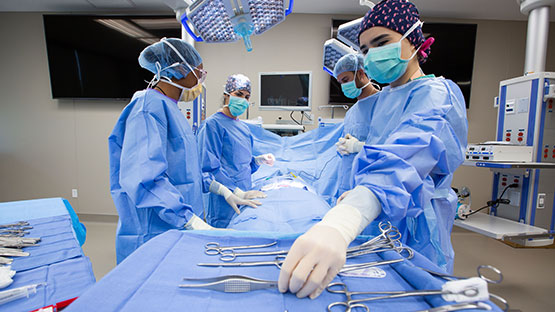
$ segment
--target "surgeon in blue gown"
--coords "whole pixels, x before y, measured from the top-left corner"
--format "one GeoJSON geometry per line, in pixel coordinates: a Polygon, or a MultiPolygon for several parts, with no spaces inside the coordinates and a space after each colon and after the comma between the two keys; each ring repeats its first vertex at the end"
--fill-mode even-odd
{"type": "Polygon", "coordinates": [[[353,53],[345,55],[338,60],[334,68],[334,76],[341,85],[342,91],[346,97],[359,100],[347,111],[344,120],[344,124],[343,137],[336,142],[337,149],[342,158],[338,174],[339,180],[339,185],[338,192],[336,197],[353,188],[352,181],[352,169],[353,161],[356,155],[363,147],[368,135],[370,127],[370,121],[374,107],[379,95],[377,87],[373,85],[364,70],[364,57],[360,54],[353,53]]]}
{"type": "Polygon", "coordinates": [[[235,74],[228,77],[224,91],[223,108],[208,118],[199,132],[198,140],[204,188],[204,192],[210,192],[207,213],[207,222],[213,226],[221,228],[226,227],[233,216],[240,213],[239,206],[246,205],[254,208],[261,203],[254,199],[266,197],[264,193],[256,190],[251,190],[252,186],[251,174],[257,170],[261,164],[273,166],[275,159],[272,153],[256,156],[252,155],[253,143],[253,137],[247,125],[237,117],[244,113],[248,107],[251,93],[251,82],[245,75],[235,74]]]}
{"type": "Polygon", "coordinates": [[[201,215],[203,211],[201,172],[195,136],[177,105],[178,100],[193,101],[202,91],[202,83],[206,76],[200,55],[191,45],[180,39],[169,38],[153,44],[144,49],[139,56],[139,65],[156,75],[146,89],[136,92],[131,101],[123,110],[109,138],[110,168],[110,187],[112,196],[119,215],[116,238],[116,254],[118,263],[149,239],[170,229],[212,229],[196,215],[201,215]]]}
{"type": "Polygon", "coordinates": [[[380,92],[370,123],[371,127],[366,143],[355,159],[353,164],[354,188],[340,197],[338,204],[329,211],[322,220],[297,239],[291,248],[280,272],[278,287],[281,292],[290,291],[301,297],[316,298],[344,264],[347,246],[364,230],[371,233],[377,233],[377,221],[390,220],[402,233],[404,243],[418,251],[447,272],[452,272],[454,254],[450,238],[456,207],[456,197],[451,187],[454,172],[462,162],[467,142],[467,123],[464,99],[460,90],[451,80],[423,73],[419,65],[426,60],[432,40],[424,38],[418,11],[415,5],[405,0],[383,0],[366,14],[361,24],[359,39],[361,51],[365,54],[364,65],[366,73],[379,83],[390,84],[380,92]]]}

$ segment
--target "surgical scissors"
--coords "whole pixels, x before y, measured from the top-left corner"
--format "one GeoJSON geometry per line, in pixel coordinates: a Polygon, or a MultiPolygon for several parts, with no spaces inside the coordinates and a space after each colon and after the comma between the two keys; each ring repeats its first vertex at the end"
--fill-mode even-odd
{"type": "Polygon", "coordinates": [[[240,293],[272,288],[277,288],[278,282],[274,281],[258,279],[247,276],[237,275],[229,275],[225,276],[210,278],[184,278],[183,280],[195,282],[204,282],[200,284],[182,284],[178,287],[185,288],[202,288],[229,293],[240,293]]]}
{"type": "Polygon", "coordinates": [[[210,242],[206,243],[205,248],[205,254],[210,255],[218,255],[218,254],[222,255],[228,250],[232,251],[233,252],[238,249],[250,249],[261,248],[270,247],[275,245],[278,243],[275,241],[273,242],[268,244],[254,245],[232,246],[221,247],[219,243],[217,242],[210,242]]]}
{"type": "Polygon", "coordinates": [[[274,265],[279,269],[281,269],[281,265],[282,265],[284,261],[286,256],[282,255],[277,255],[273,261],[265,261],[243,262],[230,262],[208,263],[200,263],[196,264],[199,266],[218,267],[242,267],[259,266],[263,266],[274,265]]]}
{"type": "MultiPolygon", "coordinates": [[[[332,308],[336,306],[344,306],[346,312],[350,312],[355,308],[361,308],[368,312],[370,311],[368,307],[361,302],[366,302],[378,300],[400,298],[414,296],[424,296],[435,295],[452,294],[454,293],[442,290],[426,290],[404,291],[381,291],[359,292],[355,292],[349,291],[346,284],[339,282],[329,284],[326,288],[330,293],[343,294],[346,296],[346,300],[331,303],[328,307],[328,311],[332,312],[332,308]],[[359,299],[352,299],[353,295],[381,295],[383,296],[378,296],[359,299]],[[340,289],[333,289],[336,288],[340,287],[340,289]]],[[[467,297],[473,297],[479,295],[479,290],[473,287],[469,287],[458,293],[467,297]]]]}

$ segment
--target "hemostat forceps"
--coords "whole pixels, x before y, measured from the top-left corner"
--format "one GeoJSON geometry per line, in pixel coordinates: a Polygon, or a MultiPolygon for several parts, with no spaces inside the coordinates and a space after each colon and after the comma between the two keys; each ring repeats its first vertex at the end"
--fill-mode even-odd
{"type": "Polygon", "coordinates": [[[285,259],[285,255],[279,255],[272,261],[264,261],[242,262],[231,262],[209,263],[200,263],[196,264],[199,266],[220,267],[235,267],[258,266],[265,266],[274,265],[280,269],[285,259]]]}
{"type": "MultiPolygon", "coordinates": [[[[346,284],[340,282],[329,284],[326,288],[330,293],[343,294],[346,296],[346,300],[331,303],[328,307],[328,311],[332,312],[332,308],[336,306],[344,306],[346,312],[350,312],[355,308],[359,308],[363,309],[367,312],[370,312],[369,308],[361,302],[366,302],[378,300],[399,298],[415,296],[441,295],[448,294],[452,294],[452,292],[441,290],[427,290],[405,291],[389,291],[367,292],[353,292],[348,290],[346,284]],[[370,297],[359,299],[351,299],[355,295],[382,295],[378,296],[370,297]]],[[[467,297],[473,297],[478,295],[479,291],[475,288],[469,287],[459,293],[467,297]]]]}
{"type": "MultiPolygon", "coordinates": [[[[498,284],[502,282],[503,278],[502,272],[498,269],[490,265],[481,265],[477,267],[477,271],[478,277],[484,280],[488,283],[493,284],[498,284]],[[496,279],[492,279],[487,277],[484,273],[485,269],[494,273],[499,277],[496,279]]],[[[440,273],[420,267],[419,268],[433,275],[444,279],[448,281],[453,281],[459,279],[466,279],[463,277],[459,277],[452,275],[440,273]]],[[[498,301],[504,305],[503,311],[508,311],[510,307],[507,301],[503,298],[493,293],[489,293],[490,299],[492,298],[498,301]]]]}
{"type": "Polygon", "coordinates": [[[254,245],[232,246],[227,246],[223,247],[217,242],[210,242],[206,243],[205,248],[205,254],[210,255],[219,255],[217,254],[223,255],[228,252],[233,252],[238,249],[250,249],[270,247],[275,245],[278,243],[274,241],[274,242],[268,244],[254,245]]]}
{"type": "Polygon", "coordinates": [[[263,280],[241,275],[229,275],[225,276],[210,278],[184,278],[185,281],[200,282],[202,283],[188,284],[182,284],[178,287],[185,288],[203,288],[218,291],[229,293],[241,293],[264,289],[277,288],[278,283],[277,281],[263,280]]]}
{"type": "Polygon", "coordinates": [[[408,256],[397,259],[390,260],[376,261],[364,263],[352,264],[348,264],[344,265],[342,269],[338,273],[342,273],[354,270],[360,269],[377,266],[384,265],[392,264],[400,262],[411,259],[414,257],[414,253],[411,248],[406,248],[402,250],[406,250],[408,252],[408,256]]]}

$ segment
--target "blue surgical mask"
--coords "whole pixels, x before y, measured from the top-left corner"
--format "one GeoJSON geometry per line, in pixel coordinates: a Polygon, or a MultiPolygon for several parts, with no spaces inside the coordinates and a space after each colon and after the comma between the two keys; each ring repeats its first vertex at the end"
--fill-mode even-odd
{"type": "Polygon", "coordinates": [[[370,81],[365,85],[359,89],[356,85],[356,74],[357,72],[355,70],[355,76],[352,81],[345,83],[341,84],[341,87],[343,92],[345,96],[352,99],[357,98],[361,94],[363,89],[370,84],[370,81]]]}
{"type": "Polygon", "coordinates": [[[237,117],[244,113],[245,111],[248,107],[249,106],[249,102],[244,98],[238,97],[231,95],[230,94],[229,102],[228,106],[231,114],[236,117],[237,117]]]}
{"type": "Polygon", "coordinates": [[[370,48],[367,53],[364,60],[364,67],[368,76],[371,77],[380,83],[390,83],[399,79],[406,71],[409,61],[417,54],[418,48],[408,60],[401,59],[401,41],[419,26],[421,26],[422,22],[418,21],[406,32],[398,42],[393,43],[380,47],[374,48],[370,48]]]}

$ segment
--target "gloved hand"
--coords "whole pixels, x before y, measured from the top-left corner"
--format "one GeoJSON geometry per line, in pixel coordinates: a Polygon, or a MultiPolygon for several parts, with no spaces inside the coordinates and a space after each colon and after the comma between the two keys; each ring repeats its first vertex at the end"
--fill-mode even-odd
{"type": "Polygon", "coordinates": [[[323,290],[325,286],[329,284],[343,266],[346,260],[346,253],[347,247],[350,242],[345,241],[339,231],[332,227],[318,223],[310,229],[304,234],[297,238],[289,251],[285,261],[282,266],[278,282],[279,291],[283,293],[289,289],[292,293],[296,293],[298,298],[302,298],[310,295],[311,300],[318,297],[323,290]]]}
{"type": "Polygon", "coordinates": [[[344,156],[347,155],[360,152],[364,145],[364,142],[359,141],[356,137],[352,136],[348,134],[343,138],[339,138],[338,142],[336,144],[337,149],[340,154],[344,156]]]}
{"type": "Polygon", "coordinates": [[[340,204],[340,202],[352,191],[350,190],[348,191],[347,191],[342,194],[341,194],[336,203],[336,205],[340,204]]]}
{"type": "Polygon", "coordinates": [[[246,191],[246,192],[237,187],[234,191],[233,194],[234,194],[243,199],[250,199],[261,198],[265,198],[268,196],[263,192],[255,190],[246,191]]]}
{"type": "Polygon", "coordinates": [[[234,230],[232,229],[216,228],[211,226],[204,221],[196,215],[192,215],[194,216],[185,225],[185,229],[188,230],[234,230]]]}
{"type": "Polygon", "coordinates": [[[271,166],[273,166],[275,161],[275,156],[271,153],[267,153],[269,154],[265,154],[258,156],[255,157],[255,161],[257,165],[265,164],[271,166]]]}
{"type": "Polygon", "coordinates": [[[211,230],[215,229],[215,228],[211,226],[204,221],[196,215],[192,215],[194,216],[185,224],[185,229],[188,230],[211,230]]]}
{"type": "Polygon", "coordinates": [[[218,195],[223,196],[227,203],[234,209],[237,214],[241,214],[238,206],[242,205],[246,205],[255,208],[262,203],[258,201],[243,199],[234,194],[226,187],[220,183],[214,180],[210,185],[209,190],[211,192],[218,195]]]}
{"type": "Polygon", "coordinates": [[[372,191],[363,186],[357,186],[346,195],[340,203],[328,211],[322,220],[295,241],[290,250],[282,266],[278,282],[278,288],[280,292],[284,292],[288,289],[293,293],[297,293],[297,297],[302,298],[309,295],[311,299],[318,297],[325,288],[337,274],[345,262],[346,252],[348,246],[364,228],[381,213],[381,204],[372,191]]]}

